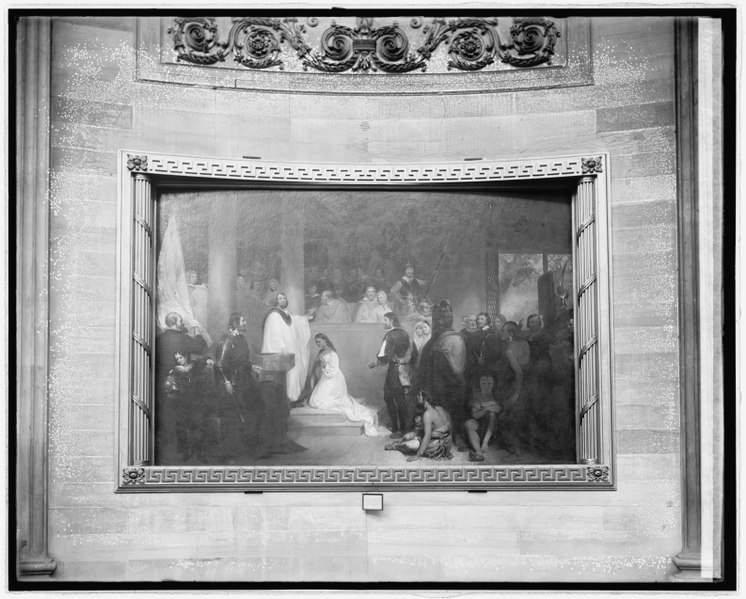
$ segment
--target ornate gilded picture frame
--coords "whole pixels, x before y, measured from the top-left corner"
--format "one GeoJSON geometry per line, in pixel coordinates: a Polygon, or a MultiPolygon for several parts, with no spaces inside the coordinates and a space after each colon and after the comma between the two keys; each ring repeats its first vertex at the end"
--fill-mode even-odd
{"type": "Polygon", "coordinates": [[[615,486],[613,437],[611,291],[608,189],[608,156],[599,154],[512,161],[472,161],[425,164],[302,164],[170,155],[124,149],[119,153],[118,294],[119,340],[118,347],[118,378],[120,423],[118,492],[209,491],[240,492],[288,491],[417,490],[492,491],[515,489],[613,490],[615,486]],[[448,191],[457,202],[460,193],[508,189],[526,192],[552,188],[563,189],[567,194],[572,226],[572,289],[568,294],[574,319],[573,367],[574,379],[575,460],[562,463],[451,464],[447,461],[423,460],[395,465],[376,463],[354,465],[301,463],[291,457],[268,465],[239,463],[170,465],[156,460],[155,359],[159,325],[157,312],[159,264],[157,258],[163,224],[157,221],[163,190],[291,190],[298,193],[328,190],[330,194],[393,191],[448,191]]]}

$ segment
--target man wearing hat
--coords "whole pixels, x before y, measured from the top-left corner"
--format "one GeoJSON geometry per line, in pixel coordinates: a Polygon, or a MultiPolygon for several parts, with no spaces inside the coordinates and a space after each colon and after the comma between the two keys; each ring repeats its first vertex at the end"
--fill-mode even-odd
{"type": "Polygon", "coordinates": [[[414,268],[411,263],[407,263],[404,268],[404,275],[395,283],[391,289],[391,293],[396,299],[400,307],[406,305],[406,297],[411,297],[415,304],[424,296],[426,289],[426,281],[414,277],[414,268]]]}

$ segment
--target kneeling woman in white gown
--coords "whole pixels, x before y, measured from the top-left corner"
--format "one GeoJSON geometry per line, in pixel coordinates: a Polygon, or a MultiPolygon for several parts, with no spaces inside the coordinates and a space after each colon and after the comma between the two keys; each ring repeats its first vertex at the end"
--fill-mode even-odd
{"type": "MultiPolygon", "coordinates": [[[[313,408],[341,412],[350,421],[363,423],[366,436],[379,436],[379,430],[377,420],[377,414],[375,410],[360,403],[348,394],[345,376],[339,368],[339,358],[333,344],[325,334],[319,332],[314,338],[316,344],[320,349],[314,367],[320,370],[317,381],[308,402],[309,406],[313,408]]],[[[381,431],[384,435],[388,432],[381,431]]]]}

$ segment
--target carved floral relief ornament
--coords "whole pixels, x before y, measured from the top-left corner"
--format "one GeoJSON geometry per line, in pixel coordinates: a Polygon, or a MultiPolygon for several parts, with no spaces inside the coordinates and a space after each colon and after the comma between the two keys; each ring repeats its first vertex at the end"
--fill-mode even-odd
{"type": "Polygon", "coordinates": [[[456,19],[434,18],[426,26],[422,17],[411,18],[406,29],[394,21],[389,24],[377,24],[375,18],[357,17],[355,27],[338,24],[332,19],[319,36],[317,49],[310,45],[309,28],[319,27],[319,18],[308,18],[303,25],[295,18],[233,17],[230,31],[222,38],[218,23],[214,17],[177,17],[168,31],[178,60],[198,65],[211,65],[224,61],[232,54],[234,62],[251,69],[285,68],[284,52],[294,51],[305,71],[312,70],[329,73],[352,72],[403,73],[426,70],[433,54],[442,45],[448,47],[448,70],[474,71],[482,69],[499,61],[517,68],[526,68],[551,64],[556,42],[561,35],[553,21],[543,17],[512,17],[508,40],[500,37],[497,18],[462,18],[456,19]],[[415,48],[410,37],[422,27],[421,45],[415,48]]]}
{"type": "Polygon", "coordinates": [[[601,156],[596,157],[582,158],[582,170],[583,174],[601,173],[603,169],[602,164],[603,164],[603,160],[601,156]]]}
{"type": "Polygon", "coordinates": [[[131,171],[147,171],[148,169],[147,156],[143,155],[133,155],[127,154],[127,168],[131,171]]]}
{"type": "Polygon", "coordinates": [[[122,481],[124,485],[135,485],[142,484],[145,480],[145,472],[144,468],[140,467],[128,467],[123,470],[123,481],[122,481]]]}

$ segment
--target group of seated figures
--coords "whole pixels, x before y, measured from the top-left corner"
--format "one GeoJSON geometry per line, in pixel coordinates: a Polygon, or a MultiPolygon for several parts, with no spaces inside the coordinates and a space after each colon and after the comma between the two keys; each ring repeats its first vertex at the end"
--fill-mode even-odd
{"type": "Polygon", "coordinates": [[[349,279],[344,283],[338,280],[341,269],[332,269],[332,277],[328,276],[329,269],[310,269],[308,275],[310,282],[307,286],[305,298],[306,308],[312,314],[314,322],[323,323],[354,323],[365,324],[385,322],[384,315],[389,312],[395,312],[402,323],[410,330],[419,319],[431,317],[432,305],[426,297],[427,290],[425,281],[415,277],[413,265],[407,263],[401,278],[391,285],[386,281],[382,268],[377,268],[373,277],[366,276],[361,268],[355,268],[351,270],[349,279]]]}

